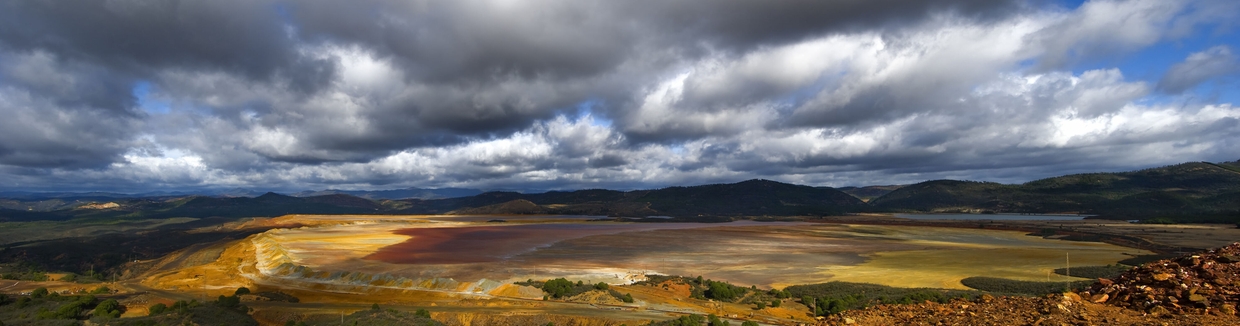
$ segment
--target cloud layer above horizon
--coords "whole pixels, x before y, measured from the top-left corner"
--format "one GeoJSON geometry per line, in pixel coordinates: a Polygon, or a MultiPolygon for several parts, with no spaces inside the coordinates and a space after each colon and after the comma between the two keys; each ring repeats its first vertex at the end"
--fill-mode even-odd
{"type": "Polygon", "coordinates": [[[942,178],[1016,182],[1076,172],[1118,171],[1192,161],[1240,160],[1240,57],[1240,2],[1225,0],[1115,0],[1074,3],[1030,0],[856,1],[637,0],[347,1],[161,0],[53,1],[0,0],[0,129],[0,190],[138,191],[217,188],[294,189],[385,189],[409,187],[468,187],[488,189],[650,188],[763,178],[802,184],[832,186],[909,183],[942,178]]]}

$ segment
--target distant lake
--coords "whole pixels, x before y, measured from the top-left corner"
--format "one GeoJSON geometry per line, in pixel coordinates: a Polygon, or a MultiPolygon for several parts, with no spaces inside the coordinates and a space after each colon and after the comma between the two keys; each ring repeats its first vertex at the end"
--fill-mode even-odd
{"type": "Polygon", "coordinates": [[[1053,214],[1039,215],[999,214],[894,214],[894,217],[919,220],[1082,220],[1088,215],[1057,215],[1053,214]]]}

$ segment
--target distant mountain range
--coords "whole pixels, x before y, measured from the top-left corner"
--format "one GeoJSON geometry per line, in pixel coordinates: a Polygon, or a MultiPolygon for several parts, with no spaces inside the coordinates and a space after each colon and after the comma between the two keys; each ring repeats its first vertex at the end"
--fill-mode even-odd
{"type": "MultiPolygon", "coordinates": [[[[174,198],[191,196],[236,197],[258,197],[270,192],[239,188],[220,191],[184,192],[150,192],[133,194],[106,192],[20,192],[16,191],[0,192],[0,209],[21,210],[43,212],[74,208],[84,204],[130,199],[174,198]]],[[[470,196],[481,194],[483,190],[462,188],[407,188],[403,189],[366,191],[339,190],[331,189],[315,191],[303,191],[291,194],[295,197],[310,197],[341,194],[374,200],[393,199],[433,199],[470,196]]]]}
{"type": "Polygon", "coordinates": [[[893,210],[935,212],[994,212],[1041,213],[1074,212],[1121,219],[1145,219],[1162,217],[1174,220],[1214,220],[1229,221],[1240,217],[1240,162],[1213,163],[1194,162],[1129,172],[1076,174],[1037,180],[1018,185],[950,180],[933,180],[903,187],[870,201],[874,206],[893,210]]]}
{"type": "Polygon", "coordinates": [[[11,197],[0,200],[0,221],[91,218],[98,219],[132,219],[178,217],[226,217],[277,216],[287,214],[567,214],[633,217],[668,216],[701,220],[726,220],[741,216],[817,216],[865,212],[1008,213],[1084,213],[1108,218],[1183,221],[1240,222],[1240,161],[1221,163],[1196,162],[1129,172],[1077,174],[1044,179],[1015,185],[970,181],[936,180],[903,186],[881,186],[833,188],[796,185],[766,180],[751,180],[737,183],[664,188],[655,190],[619,191],[598,189],[527,194],[514,192],[484,192],[460,188],[369,191],[325,190],[284,195],[273,193],[255,194],[240,190],[222,192],[214,196],[190,195],[167,195],[131,198],[99,193],[50,198],[11,197]]]}
{"type": "Polygon", "coordinates": [[[434,189],[408,188],[406,189],[367,191],[333,190],[331,189],[319,191],[304,191],[293,194],[293,196],[302,197],[307,197],[338,194],[343,194],[376,200],[381,199],[433,199],[474,196],[484,192],[478,189],[456,188],[442,188],[434,189]]]}
{"type": "Polygon", "coordinates": [[[836,189],[868,202],[873,199],[883,196],[893,191],[903,187],[906,185],[888,185],[884,186],[875,186],[853,187],[846,187],[836,188],[836,189]]]}

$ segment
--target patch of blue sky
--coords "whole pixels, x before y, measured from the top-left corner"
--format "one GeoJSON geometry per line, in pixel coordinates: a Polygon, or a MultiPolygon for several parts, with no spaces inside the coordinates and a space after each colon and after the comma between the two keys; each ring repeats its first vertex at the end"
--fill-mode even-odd
{"type": "Polygon", "coordinates": [[[839,80],[848,74],[849,70],[843,69],[834,73],[825,73],[813,82],[804,86],[800,87],[777,98],[774,100],[777,109],[786,110],[793,110],[816,97],[826,89],[832,88],[839,85],[839,80]]]}
{"type": "Polygon", "coordinates": [[[670,151],[674,154],[679,155],[684,155],[686,151],[686,149],[683,144],[677,144],[670,147],[670,151]]]}
{"type": "Polygon", "coordinates": [[[131,90],[132,94],[137,100],[138,107],[145,112],[152,114],[165,114],[169,112],[171,108],[170,103],[152,97],[152,93],[154,90],[154,85],[147,81],[140,81],[135,83],[131,90]]]}
{"type": "Polygon", "coordinates": [[[1226,76],[1207,81],[1193,88],[1178,96],[1183,101],[1210,104],[1230,104],[1233,106],[1240,106],[1240,92],[1236,91],[1240,88],[1240,77],[1234,74],[1230,76],[1226,76]]]}
{"type": "Polygon", "coordinates": [[[574,121],[580,121],[583,119],[589,119],[592,126],[611,127],[614,121],[601,114],[595,112],[595,108],[601,107],[603,103],[599,100],[595,99],[591,99],[580,102],[576,106],[575,116],[573,118],[574,121]]]}
{"type": "MultiPolygon", "coordinates": [[[[1192,34],[1180,38],[1164,39],[1154,44],[1125,55],[1111,56],[1083,61],[1071,67],[1071,71],[1077,75],[1090,70],[1118,68],[1128,81],[1144,81],[1154,88],[1172,66],[1185,61],[1191,54],[1204,51],[1220,45],[1230,47],[1233,52],[1240,51],[1240,31],[1230,30],[1217,24],[1195,26],[1192,34]]],[[[1240,90],[1234,87],[1234,81],[1236,74],[1207,81],[1184,93],[1190,95],[1213,95],[1200,97],[1203,99],[1212,98],[1221,102],[1236,103],[1240,96],[1240,90]],[[1233,82],[1227,83],[1228,78],[1233,82]]],[[[1159,94],[1151,97],[1176,100],[1179,96],[1159,94]]]]}
{"type": "MultiPolygon", "coordinates": [[[[1182,37],[1163,39],[1154,44],[1130,53],[1102,55],[1077,62],[1067,69],[1077,76],[1086,71],[1104,69],[1119,69],[1128,81],[1143,81],[1152,87],[1156,87],[1159,81],[1171,66],[1184,61],[1191,54],[1204,51],[1216,46],[1223,45],[1230,47],[1233,52],[1240,51],[1240,32],[1233,23],[1214,23],[1195,26],[1190,34],[1182,37]]],[[[1163,104],[1182,103],[1186,100],[1215,103],[1240,103],[1240,88],[1235,87],[1237,78],[1235,74],[1205,82],[1181,94],[1168,94],[1154,93],[1141,101],[1145,104],[1163,104]]],[[[1087,0],[1049,0],[1046,4],[1067,11],[1077,10],[1087,0]]],[[[1032,58],[1017,64],[1019,70],[1027,70],[1036,66],[1040,58],[1032,58]]]]}
{"type": "Polygon", "coordinates": [[[1136,79],[1157,82],[1171,65],[1182,62],[1192,53],[1201,52],[1216,46],[1223,45],[1236,49],[1240,43],[1237,33],[1233,32],[1223,34],[1215,33],[1215,26],[1198,26],[1191,35],[1176,39],[1165,39],[1132,53],[1116,56],[1110,56],[1083,61],[1071,68],[1076,75],[1084,71],[1099,69],[1119,68],[1130,81],[1136,79]]]}

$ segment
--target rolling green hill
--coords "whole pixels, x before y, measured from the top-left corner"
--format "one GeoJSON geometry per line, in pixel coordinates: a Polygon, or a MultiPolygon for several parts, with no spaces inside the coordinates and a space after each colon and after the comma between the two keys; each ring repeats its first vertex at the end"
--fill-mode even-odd
{"type": "Polygon", "coordinates": [[[833,188],[796,185],[766,180],[750,180],[737,183],[629,191],[595,189],[524,194],[515,192],[489,192],[467,197],[432,199],[373,200],[345,194],[298,197],[269,193],[254,198],[193,196],[181,197],[107,198],[108,205],[90,205],[86,202],[53,210],[22,210],[0,208],[0,221],[95,219],[117,220],[180,217],[258,217],[291,214],[559,214],[633,217],[664,216],[724,220],[739,216],[818,216],[859,212],[1077,213],[1092,214],[1105,218],[1185,221],[1240,222],[1240,161],[1219,163],[1195,162],[1129,172],[1076,174],[1043,179],[1015,185],[973,181],[935,180],[904,186],[877,186],[846,189],[855,195],[833,188]],[[866,202],[857,198],[883,194],[866,202]]]}
{"type": "Polygon", "coordinates": [[[1167,218],[1171,220],[1233,222],[1240,216],[1240,164],[1193,162],[1129,172],[1077,174],[1037,180],[1017,185],[978,182],[943,180],[929,181],[907,186],[869,202],[878,208],[895,211],[947,212],[1072,213],[1094,214],[1106,218],[1133,219],[1167,218]]]}
{"type": "Polygon", "coordinates": [[[572,214],[642,217],[659,215],[682,217],[709,216],[784,216],[841,214],[865,209],[865,204],[856,198],[834,189],[787,184],[766,180],[751,180],[732,184],[717,184],[686,187],[672,187],[655,190],[644,190],[624,192],[608,190],[585,190],[569,192],[550,192],[538,194],[524,194],[508,192],[492,192],[470,197],[435,200],[410,200],[396,201],[391,206],[400,207],[399,212],[410,214],[434,214],[451,212],[465,214],[489,213],[493,214],[512,213],[572,214]],[[539,207],[534,208],[516,201],[526,201],[539,207]]]}

